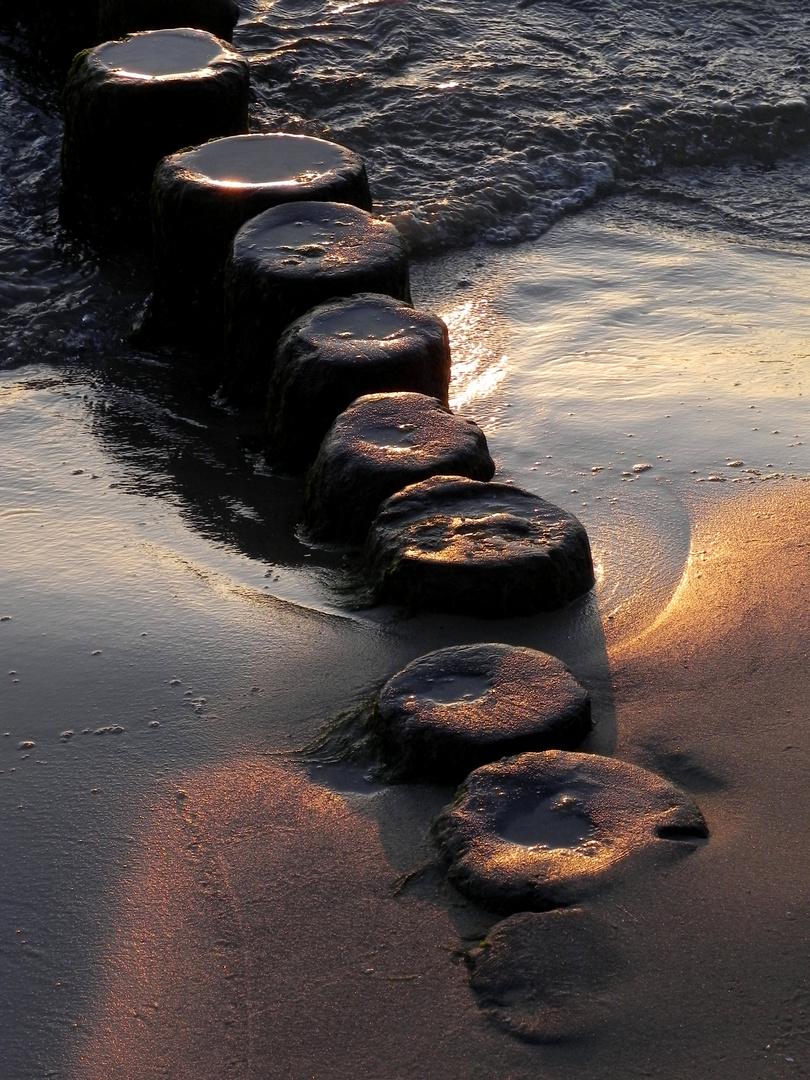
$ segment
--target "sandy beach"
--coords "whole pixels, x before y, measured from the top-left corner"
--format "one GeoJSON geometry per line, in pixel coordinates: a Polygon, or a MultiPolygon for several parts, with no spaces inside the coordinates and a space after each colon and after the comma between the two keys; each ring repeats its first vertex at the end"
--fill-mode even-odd
{"type": "Polygon", "coordinates": [[[675,594],[637,630],[607,623],[607,644],[594,609],[557,626],[556,644],[596,693],[599,748],[668,776],[696,796],[711,829],[709,845],[666,865],[639,869],[583,905],[610,938],[616,969],[606,989],[577,951],[564,975],[579,1001],[593,1001],[593,1029],[561,1043],[532,1045],[509,1034],[513,1014],[531,1019],[533,1006],[517,992],[509,1007],[477,1007],[461,955],[491,932],[495,921],[446,888],[426,837],[427,825],[452,792],[416,786],[380,790],[353,770],[305,770],[285,753],[415,655],[451,641],[493,639],[554,646],[554,628],[532,619],[495,623],[437,617],[382,623],[305,609],[262,595],[262,572],[246,558],[186,533],[173,508],[142,494],[119,495],[115,471],[87,435],[84,395],[36,376],[14,382],[4,398],[6,428],[18,447],[4,501],[4,698],[15,721],[3,743],[7,862],[17,917],[7,954],[27,976],[8,1048],[13,1060],[61,1061],[56,1074],[71,1076],[540,1076],[777,1077],[802,1074],[808,1055],[807,741],[806,684],[808,490],[800,480],[747,489],[693,488],[688,559],[675,594]],[[39,445],[37,475],[25,474],[26,441],[39,445]],[[72,424],[75,442],[67,459],[63,435],[72,424]]]}
{"type": "MultiPolygon", "coordinates": [[[[262,756],[241,755],[175,776],[143,799],[129,839],[130,854],[104,905],[112,915],[95,956],[100,981],[70,1059],[70,1076],[369,1076],[543,1076],[778,1077],[803,1074],[808,1054],[808,865],[803,838],[807,825],[806,659],[809,613],[799,598],[810,584],[806,540],[810,503],[805,486],[787,485],[764,496],[747,495],[697,510],[689,565],[674,599],[648,631],[611,649],[620,756],[669,777],[696,795],[712,828],[708,846],[669,865],[632,875],[588,904],[619,956],[614,983],[593,999],[594,1032],[557,1045],[531,1046],[507,1036],[473,1002],[460,954],[472,934],[486,931],[438,881],[400,890],[401,875],[430,858],[419,827],[441,801],[440,793],[418,789],[374,795],[334,795],[292,767],[262,756]]],[[[580,956],[571,975],[587,1005],[594,974],[580,956]]]]}
{"type": "Polygon", "coordinates": [[[508,20],[486,3],[451,12],[385,3],[273,4],[246,2],[237,37],[252,66],[252,127],[342,138],[368,160],[376,204],[411,244],[413,299],[447,320],[453,355],[450,406],[483,427],[501,480],[536,491],[581,518],[591,539],[597,586],[559,613],[494,621],[359,608],[351,557],[307,544],[299,531],[303,482],[267,468],[257,421],[214,396],[194,354],[141,347],[129,336],[151,286],[146,252],[97,257],[59,234],[59,94],[16,38],[3,38],[0,77],[0,313],[4,334],[0,371],[0,810],[3,826],[2,1073],[11,1080],[187,1077],[474,1080],[761,1080],[810,1075],[807,633],[810,446],[804,404],[810,333],[804,100],[793,100],[809,76],[790,51],[808,20],[798,4],[763,29],[748,9],[728,20],[708,5],[615,4],[598,15],[561,5],[550,34],[546,5],[519,4],[508,20]],[[428,831],[453,789],[380,783],[363,767],[301,752],[413,658],[434,649],[483,640],[542,648],[566,662],[592,695],[595,729],[582,749],[640,765],[683,787],[706,815],[710,840],[641,856],[576,908],[498,918],[450,888],[428,831]]]}

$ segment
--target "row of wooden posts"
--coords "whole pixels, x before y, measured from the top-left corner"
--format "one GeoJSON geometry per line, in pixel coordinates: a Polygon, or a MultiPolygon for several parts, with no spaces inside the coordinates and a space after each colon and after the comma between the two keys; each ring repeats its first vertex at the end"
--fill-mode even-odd
{"type": "MultiPolygon", "coordinates": [[[[378,599],[481,616],[510,616],[563,606],[593,587],[593,571],[587,534],[576,519],[529,492],[491,481],[495,468],[482,430],[449,412],[450,350],[442,320],[411,306],[407,257],[395,228],[373,217],[365,167],[355,154],[330,142],[283,134],[248,134],[249,67],[236,50],[206,30],[185,26],[156,30],[132,26],[145,32],[82,51],[73,62],[66,86],[62,210],[64,221],[104,242],[150,223],[154,242],[154,292],[144,333],[220,357],[222,382],[233,399],[249,406],[267,398],[269,457],[299,472],[312,462],[306,499],[309,530],[321,539],[356,545],[366,539],[365,562],[378,599]]],[[[628,764],[552,748],[578,746],[591,728],[590,698],[559,661],[531,650],[489,644],[447,649],[419,658],[388,682],[372,710],[380,747],[405,777],[449,784],[469,775],[457,800],[434,824],[453,882],[477,902],[501,912],[575,904],[618,863],[645,849],[685,840],[692,847],[707,836],[705,821],[691,798],[659,778],[628,764]]],[[[233,0],[211,0],[196,9],[228,8],[233,0]]]]}
{"type": "Polygon", "coordinates": [[[373,216],[365,166],[355,153],[333,143],[298,135],[248,133],[249,64],[231,45],[203,30],[182,27],[142,32],[83,51],[72,62],[65,90],[62,210],[64,222],[107,243],[150,222],[154,249],[154,292],[143,331],[147,340],[171,340],[212,355],[225,391],[235,403],[252,406],[267,400],[267,455],[295,472],[308,468],[332,422],[356,399],[381,392],[400,396],[356,407],[327,444],[309,485],[309,524],[322,540],[360,542],[382,500],[439,475],[449,480],[415,492],[408,527],[398,507],[394,532],[420,531],[424,515],[457,513],[459,499],[468,518],[488,519],[476,545],[446,535],[441,556],[425,547],[420,565],[383,542],[368,559],[379,598],[481,614],[511,615],[563,605],[592,587],[593,573],[587,535],[578,521],[535,496],[491,482],[494,466],[481,431],[456,417],[439,423],[436,406],[413,395],[435,399],[447,415],[451,356],[445,327],[436,317],[412,308],[407,253],[394,226],[373,216]],[[484,534],[504,525],[506,513],[523,524],[494,538],[484,534]],[[473,577],[471,588],[458,582],[462,572],[473,577]],[[493,521],[493,499],[501,519],[493,521]],[[367,495],[359,514],[360,491],[367,495]]]}

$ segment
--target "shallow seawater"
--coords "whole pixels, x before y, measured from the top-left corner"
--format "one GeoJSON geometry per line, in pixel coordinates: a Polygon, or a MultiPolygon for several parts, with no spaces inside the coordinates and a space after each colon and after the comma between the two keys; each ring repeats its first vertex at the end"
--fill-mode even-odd
{"type": "Polygon", "coordinates": [[[699,229],[643,222],[644,202],[628,197],[614,199],[587,215],[559,225],[540,241],[489,255],[481,266],[480,253],[436,259],[418,269],[418,289],[433,292],[455,343],[451,405],[483,426],[501,475],[568,508],[586,524],[594,548],[600,606],[606,616],[633,603],[634,593],[662,603],[676,586],[689,550],[688,505],[707,490],[810,474],[810,444],[805,402],[810,360],[810,261],[805,253],[763,247],[699,229]]]}

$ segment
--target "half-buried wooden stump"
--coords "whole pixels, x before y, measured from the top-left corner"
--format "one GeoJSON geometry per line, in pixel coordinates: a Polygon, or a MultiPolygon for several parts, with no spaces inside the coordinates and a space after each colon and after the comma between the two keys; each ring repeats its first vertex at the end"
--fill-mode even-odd
{"type": "Polygon", "coordinates": [[[122,40],[110,41],[78,54],[70,68],[64,94],[65,129],[62,150],[62,197],[60,209],[64,223],[73,226],[84,226],[104,234],[122,218],[145,222],[153,173],[160,158],[183,147],[247,131],[249,91],[248,62],[223,41],[206,32],[190,29],[171,29],[134,34],[122,40]]]}
{"type": "Polygon", "coordinates": [[[236,232],[245,222],[271,207],[294,201],[309,200],[349,203],[370,212],[371,200],[365,166],[358,156],[346,148],[321,139],[277,133],[240,135],[216,140],[163,158],[155,171],[151,200],[154,253],[154,293],[151,312],[155,332],[216,347],[221,345],[224,267],[236,232]]]}
{"type": "Polygon", "coordinates": [[[406,488],[383,503],[369,533],[365,553],[366,570],[377,602],[397,603],[413,610],[435,610],[488,618],[504,618],[560,608],[588,591],[594,582],[590,545],[585,529],[576,518],[536,495],[510,485],[438,476],[406,488]]]}
{"type": "Polygon", "coordinates": [[[561,661],[541,651],[498,644],[477,644],[445,648],[419,657],[386,683],[377,700],[374,721],[387,761],[409,778],[456,784],[475,768],[508,755],[553,748],[568,749],[579,745],[592,728],[590,696],[561,661]]]}
{"type": "Polygon", "coordinates": [[[291,470],[303,470],[312,462],[326,433],[338,415],[356,399],[366,394],[394,391],[412,391],[434,397],[447,406],[451,361],[447,328],[439,317],[379,293],[363,293],[319,305],[294,322],[282,336],[274,357],[267,403],[267,457],[291,470]]]}
{"type": "Polygon", "coordinates": [[[475,423],[453,415],[438,399],[410,391],[362,396],[345,410],[336,420],[326,436],[308,476],[304,510],[304,525],[311,538],[335,542],[362,543],[380,504],[391,495],[409,485],[438,474],[463,476],[488,481],[496,470],[483,432],[475,423]]]}
{"type": "Polygon", "coordinates": [[[109,40],[139,31],[169,28],[186,27],[207,31],[228,42],[232,42],[233,30],[239,15],[239,7],[236,0],[98,0],[98,30],[99,40],[109,40]]]}
{"type": "Polygon", "coordinates": [[[293,202],[271,208],[246,223],[237,232],[225,274],[225,310],[226,370],[223,383],[230,397],[243,403],[267,394],[276,344],[285,328],[311,308],[331,298],[375,290],[410,304],[408,261],[402,239],[395,227],[356,207],[336,202],[293,202]]]}
{"type": "Polygon", "coordinates": [[[621,949],[622,932],[617,923],[575,906],[541,912],[519,912],[493,926],[483,942],[466,954],[470,985],[479,1006],[492,1022],[510,1035],[531,1043],[551,1043],[595,1034],[621,1006],[623,985],[632,971],[621,949]]]}
{"type": "Polygon", "coordinates": [[[507,913],[523,910],[542,910],[576,903],[609,879],[623,862],[646,853],[666,856],[691,852],[708,837],[708,827],[692,797],[667,781],[633,764],[594,755],[551,750],[519,755],[475,770],[461,786],[454,802],[433,823],[433,836],[449,862],[449,878],[467,896],[491,910],[507,913]]]}

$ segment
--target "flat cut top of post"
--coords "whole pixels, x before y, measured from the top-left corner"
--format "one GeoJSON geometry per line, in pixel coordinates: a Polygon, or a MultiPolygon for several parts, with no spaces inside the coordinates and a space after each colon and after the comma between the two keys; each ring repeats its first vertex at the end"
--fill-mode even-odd
{"type": "Polygon", "coordinates": [[[148,31],[136,34],[121,40],[106,42],[92,51],[94,59],[102,66],[122,77],[146,80],[172,78],[197,73],[210,67],[215,60],[233,57],[231,50],[224,51],[222,42],[208,32],[182,28],[178,29],[148,31]]]}
{"type": "Polygon", "coordinates": [[[340,305],[330,305],[313,311],[308,323],[309,333],[318,338],[335,338],[346,341],[391,341],[405,336],[414,330],[418,318],[410,307],[374,296],[366,300],[360,296],[340,305]]]}
{"type": "Polygon", "coordinates": [[[283,134],[249,134],[215,140],[179,155],[178,163],[196,179],[224,186],[236,187],[310,183],[331,172],[343,169],[355,157],[351,152],[336,144],[316,138],[283,134]]]}
{"type": "Polygon", "coordinates": [[[358,291],[368,290],[368,275],[383,273],[392,267],[407,267],[402,240],[394,226],[352,205],[314,201],[287,203],[271,208],[244,224],[235,237],[232,261],[235,267],[252,267],[262,273],[289,280],[310,280],[326,273],[335,280],[351,278],[359,274],[365,278],[358,282],[358,291]]]}

